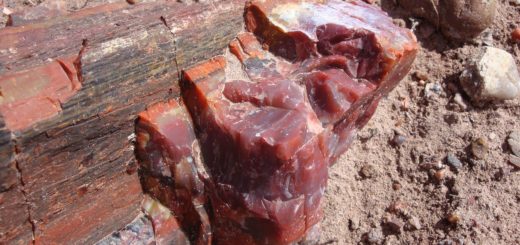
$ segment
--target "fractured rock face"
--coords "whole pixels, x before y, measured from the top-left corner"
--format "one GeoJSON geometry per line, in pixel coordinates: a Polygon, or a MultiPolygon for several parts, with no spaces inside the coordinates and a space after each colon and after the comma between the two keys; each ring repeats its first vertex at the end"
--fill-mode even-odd
{"type": "Polygon", "coordinates": [[[460,81],[466,93],[476,101],[502,100],[513,99],[519,96],[520,92],[520,76],[514,59],[512,55],[505,51],[497,48],[487,47],[484,51],[468,64],[466,70],[463,71],[460,77],[460,81]]]}
{"type": "Polygon", "coordinates": [[[298,84],[305,84],[309,100],[324,128],[328,128],[333,136],[327,150],[329,156],[334,159],[344,152],[358,129],[366,124],[375,111],[379,99],[392,90],[407,72],[415,57],[417,46],[414,35],[408,30],[395,26],[387,15],[375,7],[359,1],[325,1],[305,1],[298,3],[288,0],[275,2],[252,2],[246,10],[246,28],[257,36],[272,53],[292,62],[292,71],[286,71],[298,84]],[[297,55],[286,55],[291,52],[297,55]]]}
{"type": "Polygon", "coordinates": [[[192,126],[191,120],[184,106],[172,100],[167,103],[156,104],[140,114],[136,129],[136,136],[137,146],[136,151],[140,164],[143,189],[159,200],[175,213],[183,228],[187,230],[190,240],[203,244],[210,244],[211,240],[209,218],[205,209],[206,197],[204,193],[204,185],[201,179],[209,179],[199,159],[198,144],[192,126]]]}
{"type": "Polygon", "coordinates": [[[204,163],[197,163],[198,145],[193,134],[190,117],[173,102],[156,106],[141,115],[137,128],[138,153],[142,161],[141,168],[155,178],[162,175],[174,185],[158,181],[149,190],[156,195],[180,188],[196,190],[178,199],[178,191],[163,200],[198,200],[198,194],[209,197],[213,240],[220,244],[287,244],[299,241],[316,227],[321,218],[321,201],[327,182],[328,168],[348,147],[355,137],[357,130],[365,125],[373,114],[381,97],[393,89],[409,70],[417,52],[417,43],[410,31],[394,26],[390,18],[374,7],[360,1],[285,1],[254,1],[247,4],[245,18],[248,32],[239,34],[230,44],[228,53],[224,56],[218,56],[183,72],[182,90],[184,102],[191,115],[204,163]],[[189,172],[182,167],[183,159],[192,159],[189,172]],[[177,168],[182,168],[182,175],[173,174],[177,168]],[[204,194],[198,183],[205,184],[204,194]]]}

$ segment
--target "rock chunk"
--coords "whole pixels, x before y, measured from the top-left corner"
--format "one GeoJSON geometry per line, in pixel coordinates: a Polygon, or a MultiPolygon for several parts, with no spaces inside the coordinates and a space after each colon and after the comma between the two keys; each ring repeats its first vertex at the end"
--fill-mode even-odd
{"type": "Polygon", "coordinates": [[[393,89],[409,70],[417,52],[417,42],[411,31],[394,26],[391,19],[384,12],[364,2],[332,0],[325,2],[319,0],[299,1],[252,1],[247,3],[245,17],[247,32],[239,34],[229,45],[229,52],[224,56],[218,56],[184,71],[181,84],[183,99],[193,119],[193,128],[189,117],[180,104],[173,101],[153,107],[140,115],[137,127],[137,151],[141,161],[142,171],[148,175],[147,189],[155,196],[182,217],[197,217],[184,219],[190,227],[199,227],[199,236],[204,236],[209,225],[204,218],[207,213],[212,214],[211,221],[212,240],[220,244],[288,244],[299,241],[316,228],[322,216],[321,201],[326,186],[329,166],[345,151],[356,136],[356,132],[366,124],[375,111],[380,99],[393,89]],[[201,212],[207,195],[211,212],[201,212]],[[184,208],[177,207],[170,200],[180,201],[184,208]],[[198,145],[193,132],[197,133],[201,158],[198,157],[198,145]]]}
{"type": "Polygon", "coordinates": [[[496,14],[497,4],[497,0],[398,0],[399,5],[409,11],[411,15],[427,19],[431,23],[441,29],[444,35],[450,38],[462,40],[474,38],[491,25],[496,14]]]}
{"type": "Polygon", "coordinates": [[[483,138],[479,138],[477,139],[471,143],[470,149],[473,157],[476,159],[484,159],[488,153],[489,149],[489,146],[487,141],[483,138]]]}
{"type": "Polygon", "coordinates": [[[467,67],[462,73],[460,77],[460,81],[465,91],[473,100],[478,101],[507,100],[516,98],[520,93],[520,76],[514,59],[512,55],[505,51],[497,48],[490,47],[486,47],[483,52],[467,65],[467,67]]]}
{"type": "Polygon", "coordinates": [[[172,100],[166,103],[157,104],[140,113],[136,127],[136,152],[139,160],[143,189],[172,210],[183,229],[193,234],[188,234],[192,241],[202,244],[211,244],[211,229],[208,215],[204,206],[206,202],[203,179],[210,179],[200,160],[198,142],[193,131],[191,119],[183,105],[172,100]]]}
{"type": "Polygon", "coordinates": [[[446,156],[446,161],[450,167],[451,166],[455,171],[459,171],[463,166],[462,162],[459,159],[456,155],[452,153],[448,153],[447,158],[446,156]]]}
{"type": "Polygon", "coordinates": [[[507,140],[509,146],[513,154],[517,156],[518,157],[520,157],[520,131],[514,131],[512,132],[511,132],[507,140]]]}
{"type": "Polygon", "coordinates": [[[410,229],[413,230],[418,230],[422,229],[422,226],[418,217],[414,216],[411,216],[408,220],[408,224],[410,229]]]}
{"type": "Polygon", "coordinates": [[[520,27],[518,27],[514,29],[511,33],[511,38],[514,40],[512,41],[519,42],[520,42],[520,27]]]}

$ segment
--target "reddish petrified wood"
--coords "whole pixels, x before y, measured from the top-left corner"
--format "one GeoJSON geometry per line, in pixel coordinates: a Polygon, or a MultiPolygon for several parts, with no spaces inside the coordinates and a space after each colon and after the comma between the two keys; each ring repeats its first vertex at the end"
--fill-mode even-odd
{"type": "Polygon", "coordinates": [[[7,127],[12,131],[21,130],[29,127],[33,124],[56,116],[61,110],[61,104],[65,104],[81,87],[78,75],[79,61],[79,56],[69,58],[61,59],[34,68],[13,73],[1,77],[0,85],[2,89],[3,97],[0,103],[0,112],[4,116],[7,127]]]}
{"type": "Polygon", "coordinates": [[[251,1],[246,8],[246,27],[251,33],[240,34],[230,45],[230,55],[216,57],[184,72],[183,97],[192,115],[198,134],[204,159],[212,180],[208,188],[214,215],[214,235],[217,242],[223,244],[286,244],[300,240],[321,218],[321,199],[326,185],[328,166],[349,147],[358,129],[365,125],[373,114],[381,97],[393,89],[409,70],[417,50],[416,39],[410,31],[393,25],[391,19],[378,9],[360,1],[310,1],[251,1]]]}
{"type": "Polygon", "coordinates": [[[0,29],[0,114],[3,114],[5,125],[0,133],[0,158],[0,244],[29,244],[34,237],[37,243],[50,244],[91,244],[129,223],[138,215],[142,191],[136,168],[133,139],[136,115],[151,104],[179,97],[178,71],[219,54],[242,28],[244,0],[214,0],[186,5],[176,1],[152,0],[130,5],[125,1],[88,8],[62,16],[17,26],[0,29]]]}
{"type": "Polygon", "coordinates": [[[204,191],[204,185],[201,178],[209,179],[200,161],[198,144],[192,126],[191,119],[186,109],[175,101],[171,100],[167,103],[156,104],[140,114],[138,120],[136,128],[137,144],[136,152],[139,161],[144,191],[151,194],[163,203],[175,213],[183,228],[188,234],[191,241],[197,244],[211,244],[211,229],[208,216],[205,209],[206,197],[204,191]]]}
{"type": "Polygon", "coordinates": [[[301,62],[299,69],[292,73],[297,76],[301,84],[305,84],[310,102],[325,128],[329,127],[331,135],[327,151],[333,160],[346,150],[353,139],[357,130],[366,124],[374,112],[381,97],[390,92],[407,73],[415,57],[418,47],[414,36],[409,30],[395,26],[387,15],[376,7],[360,1],[307,1],[300,3],[288,0],[280,1],[253,1],[248,5],[245,16],[247,29],[256,34],[273,53],[292,61],[301,62]]]}
{"type": "Polygon", "coordinates": [[[184,97],[193,115],[201,135],[200,139],[205,162],[215,184],[210,186],[212,206],[216,217],[216,239],[223,244],[233,244],[241,242],[270,243],[287,243],[299,240],[307,230],[320,219],[319,204],[326,184],[328,163],[321,149],[320,127],[319,122],[306,100],[305,90],[291,81],[268,79],[256,82],[241,80],[226,80],[225,70],[227,63],[224,57],[218,57],[185,73],[186,80],[190,81],[185,90],[184,97]]]}

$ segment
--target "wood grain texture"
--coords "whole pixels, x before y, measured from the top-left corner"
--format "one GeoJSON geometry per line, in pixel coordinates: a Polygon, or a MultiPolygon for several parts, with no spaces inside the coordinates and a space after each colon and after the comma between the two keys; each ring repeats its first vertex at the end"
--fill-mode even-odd
{"type": "MultiPolygon", "coordinates": [[[[0,220],[0,242],[14,242],[14,237],[21,237],[23,243],[28,244],[32,238],[31,222],[35,224],[34,235],[37,242],[44,243],[84,244],[96,241],[136,218],[141,197],[140,184],[136,173],[132,139],[136,115],[148,105],[179,96],[178,71],[222,52],[231,39],[242,29],[243,0],[214,1],[187,5],[173,1],[158,1],[133,5],[114,3],[91,8],[42,22],[0,30],[0,88],[9,87],[14,79],[6,79],[17,74],[41,74],[41,67],[48,67],[60,60],[75,57],[74,72],[68,75],[76,76],[82,85],[72,95],[51,105],[58,107],[50,117],[39,117],[23,125],[11,128],[3,126],[0,130],[0,175],[12,177],[0,180],[2,197],[15,196],[7,202],[0,202],[0,212],[19,214],[19,220],[0,220]],[[18,175],[24,182],[19,183],[18,175]]],[[[32,100],[39,97],[23,93],[3,94],[3,98],[11,97],[11,101],[32,100]]],[[[58,94],[59,90],[52,90],[51,83],[41,82],[37,86],[44,95],[58,94]]],[[[63,65],[53,67],[57,73],[63,65]]],[[[33,109],[35,113],[39,112],[45,108],[33,109]]],[[[8,102],[0,99],[0,106],[8,102]]]]}

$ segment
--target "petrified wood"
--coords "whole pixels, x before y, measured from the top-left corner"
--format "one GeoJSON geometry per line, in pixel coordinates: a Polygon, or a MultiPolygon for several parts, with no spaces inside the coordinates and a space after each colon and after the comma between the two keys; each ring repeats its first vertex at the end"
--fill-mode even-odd
{"type": "Polygon", "coordinates": [[[141,177],[144,191],[152,195],[164,204],[177,215],[177,219],[181,224],[191,241],[197,244],[211,244],[211,230],[209,217],[204,206],[207,202],[203,182],[209,178],[201,162],[200,151],[189,114],[183,105],[179,105],[174,99],[168,102],[156,104],[139,115],[136,130],[136,151],[140,166],[141,177]]]}
{"type": "Polygon", "coordinates": [[[157,214],[155,204],[148,207],[158,243],[189,242],[200,244],[285,244],[301,240],[321,219],[320,207],[329,165],[348,148],[358,129],[366,123],[374,112],[381,97],[388,93],[407,72],[415,56],[416,48],[415,38],[409,31],[395,27],[383,12],[358,1],[254,1],[246,4],[245,21],[248,32],[235,35],[243,26],[243,1],[229,0],[186,5],[172,1],[156,1],[131,5],[121,2],[93,7],[68,15],[0,30],[0,243],[19,244],[35,243],[79,244],[92,243],[130,222],[138,215],[143,188],[176,213],[176,218],[157,214]],[[140,115],[136,132],[141,181],[137,178],[133,145],[135,115],[157,101],[170,101],[150,107],[140,115]],[[183,69],[183,102],[179,102],[180,88],[176,83],[183,69]],[[226,56],[217,56],[228,45],[226,56]]]}
{"type": "MultiPolygon", "coordinates": [[[[251,1],[246,5],[245,20],[247,32],[239,34],[230,44],[226,55],[217,56],[183,72],[182,85],[182,97],[193,119],[179,109],[178,103],[161,104],[142,114],[137,126],[139,153],[143,171],[169,176],[169,182],[153,184],[168,192],[179,189],[176,184],[201,178],[206,187],[204,191],[209,199],[213,240],[218,244],[288,244],[299,241],[321,220],[321,199],[327,183],[328,168],[340,154],[344,153],[360,128],[364,126],[373,114],[381,98],[392,90],[409,70],[417,52],[416,39],[410,31],[393,25],[391,19],[378,9],[360,1],[319,0],[297,1],[251,1]],[[185,155],[195,160],[199,144],[203,163],[188,165],[198,170],[183,171],[184,175],[179,179],[173,172],[185,168],[185,155]],[[199,143],[195,143],[189,124],[192,120],[199,143]]],[[[165,202],[178,200],[179,194],[175,193],[165,202]]],[[[149,191],[158,195],[157,187],[149,191]]],[[[194,200],[200,198],[196,195],[188,194],[194,200]]],[[[192,184],[192,191],[201,189],[192,184]]]]}
{"type": "Polygon", "coordinates": [[[242,27],[243,1],[213,1],[188,5],[172,1],[158,1],[128,5],[126,1],[89,8],[64,16],[22,26],[0,29],[0,112],[3,116],[0,135],[0,243],[27,244],[34,238],[38,243],[77,244],[93,243],[136,218],[142,196],[142,189],[136,172],[133,145],[134,122],[138,113],[151,104],[179,96],[178,71],[220,53],[242,27]]]}

